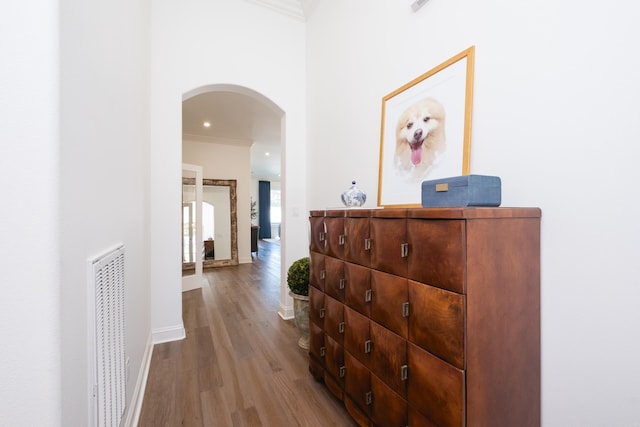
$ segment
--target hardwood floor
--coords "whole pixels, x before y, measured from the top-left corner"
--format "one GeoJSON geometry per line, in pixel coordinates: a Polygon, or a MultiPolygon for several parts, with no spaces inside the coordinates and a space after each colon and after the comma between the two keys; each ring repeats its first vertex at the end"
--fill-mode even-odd
{"type": "Polygon", "coordinates": [[[297,346],[299,334],[292,320],[284,321],[277,315],[280,291],[280,250],[278,242],[260,241],[258,255],[253,255],[254,263],[212,269],[205,272],[209,285],[202,289],[183,293],[183,318],[187,336],[184,340],[156,345],[153,352],[139,426],[355,426],[341,402],[334,398],[323,385],[316,382],[308,372],[308,353],[297,346]]]}

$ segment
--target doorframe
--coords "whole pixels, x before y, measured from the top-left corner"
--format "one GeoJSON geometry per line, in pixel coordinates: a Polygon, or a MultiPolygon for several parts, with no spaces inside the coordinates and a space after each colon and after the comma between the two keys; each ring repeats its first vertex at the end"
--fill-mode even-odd
{"type": "Polygon", "coordinates": [[[195,258],[195,271],[193,275],[182,276],[182,292],[203,288],[204,279],[203,274],[203,263],[202,256],[199,256],[197,248],[199,247],[198,242],[203,242],[202,218],[203,182],[203,166],[184,163],[182,165],[182,172],[186,171],[195,173],[196,206],[196,217],[195,221],[196,227],[196,253],[194,254],[195,258]]]}

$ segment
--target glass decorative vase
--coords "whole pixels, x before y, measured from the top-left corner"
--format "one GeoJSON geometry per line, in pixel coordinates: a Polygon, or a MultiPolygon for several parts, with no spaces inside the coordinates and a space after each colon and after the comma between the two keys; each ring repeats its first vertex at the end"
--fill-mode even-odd
{"type": "Polygon", "coordinates": [[[356,187],[356,181],[352,181],[352,184],[350,188],[342,193],[341,198],[343,204],[347,207],[360,207],[364,205],[366,201],[366,196],[365,192],[361,190],[356,187]]]}

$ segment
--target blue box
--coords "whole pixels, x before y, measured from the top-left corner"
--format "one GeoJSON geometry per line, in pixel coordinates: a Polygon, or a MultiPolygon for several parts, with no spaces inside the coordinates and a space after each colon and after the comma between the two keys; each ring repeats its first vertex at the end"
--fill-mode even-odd
{"type": "Polygon", "coordinates": [[[422,182],[422,207],[452,207],[485,206],[498,207],[501,203],[501,179],[496,176],[474,175],[465,175],[460,176],[431,180],[422,182]]]}

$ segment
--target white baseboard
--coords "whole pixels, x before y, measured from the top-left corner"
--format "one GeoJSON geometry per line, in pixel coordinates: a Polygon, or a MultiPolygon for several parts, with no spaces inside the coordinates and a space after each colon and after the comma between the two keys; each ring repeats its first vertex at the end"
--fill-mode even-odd
{"type": "Polygon", "coordinates": [[[171,327],[157,329],[152,332],[153,343],[156,344],[167,342],[175,341],[184,339],[186,336],[185,330],[183,324],[182,324],[171,327]]]}
{"type": "Polygon", "coordinates": [[[241,264],[252,263],[253,261],[253,257],[240,257],[238,262],[241,264]]]}
{"type": "Polygon", "coordinates": [[[130,401],[128,407],[127,416],[123,425],[126,427],[135,427],[138,425],[142,407],[150,366],[153,350],[152,336],[149,335],[138,376],[131,400],[130,401]]]}
{"type": "Polygon", "coordinates": [[[208,284],[207,279],[202,276],[193,275],[189,276],[183,277],[182,282],[182,292],[187,292],[192,290],[199,289],[208,284]]]}
{"type": "Polygon", "coordinates": [[[288,307],[281,304],[280,304],[278,312],[279,316],[284,320],[289,320],[294,319],[294,315],[295,317],[293,306],[288,307]]]}

